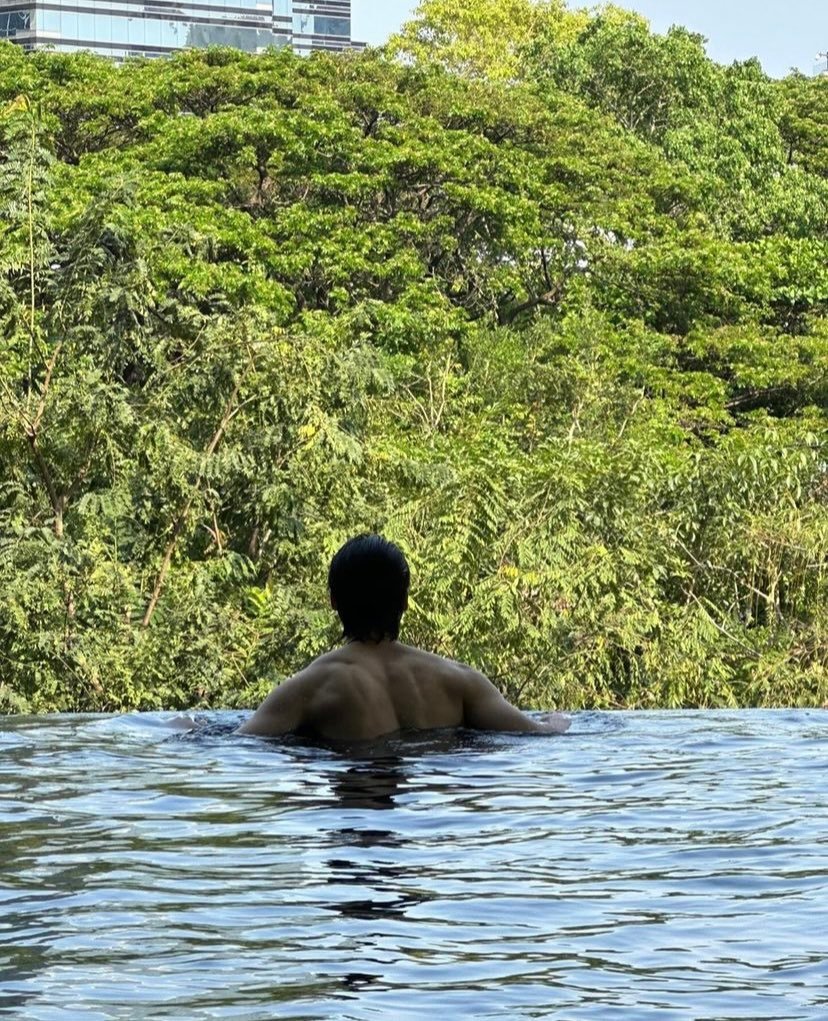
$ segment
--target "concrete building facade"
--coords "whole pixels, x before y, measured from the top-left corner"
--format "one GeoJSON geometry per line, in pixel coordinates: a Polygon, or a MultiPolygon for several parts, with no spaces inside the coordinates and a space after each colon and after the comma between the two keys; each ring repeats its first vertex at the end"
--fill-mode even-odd
{"type": "Polygon", "coordinates": [[[175,0],[0,0],[0,36],[30,49],[50,48],[59,51],[90,50],[120,61],[130,55],[160,57],[184,48],[201,48],[213,45],[231,46],[248,52],[260,52],[270,47],[292,46],[297,52],[308,53],[315,49],[340,50],[351,47],[351,0],[175,0]]]}

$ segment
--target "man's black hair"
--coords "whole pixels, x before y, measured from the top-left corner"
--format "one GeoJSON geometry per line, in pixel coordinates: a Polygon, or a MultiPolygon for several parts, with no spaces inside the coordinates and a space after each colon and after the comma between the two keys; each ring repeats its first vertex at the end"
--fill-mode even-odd
{"type": "Polygon", "coordinates": [[[406,608],[410,576],[408,564],[401,550],[394,544],[376,534],[363,534],[350,539],[334,556],[329,569],[328,583],[333,603],[342,622],[344,637],[360,641],[378,641],[398,638],[401,618],[406,608]]]}

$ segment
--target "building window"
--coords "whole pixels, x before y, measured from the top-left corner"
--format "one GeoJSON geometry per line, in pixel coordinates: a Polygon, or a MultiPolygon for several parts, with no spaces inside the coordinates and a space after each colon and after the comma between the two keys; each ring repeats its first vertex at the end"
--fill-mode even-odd
{"type": "Polygon", "coordinates": [[[294,14],[294,33],[301,35],[315,35],[332,36],[350,38],[350,19],[333,17],[304,13],[294,14]]]}
{"type": "Polygon", "coordinates": [[[329,36],[338,36],[350,38],[350,19],[315,15],[315,34],[329,36]]]}
{"type": "Polygon", "coordinates": [[[10,38],[14,36],[19,32],[26,32],[30,30],[30,13],[27,11],[19,11],[15,12],[0,12],[0,38],[10,38]]]}
{"type": "MultiPolygon", "coordinates": [[[[136,52],[158,54],[189,46],[225,45],[255,52],[270,47],[290,46],[304,54],[316,49],[337,50],[349,45],[351,29],[351,0],[327,0],[317,3],[292,0],[116,0],[41,0],[30,9],[21,11],[0,10],[0,39],[10,39],[31,49],[39,44],[67,51],[93,48],[121,59],[134,48],[136,52]]],[[[11,5],[0,0],[0,8],[11,5]]]]}

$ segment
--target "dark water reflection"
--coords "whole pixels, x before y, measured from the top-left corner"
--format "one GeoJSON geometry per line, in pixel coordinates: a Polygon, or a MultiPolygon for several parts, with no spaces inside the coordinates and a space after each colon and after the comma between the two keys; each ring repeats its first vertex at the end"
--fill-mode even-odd
{"type": "Polygon", "coordinates": [[[10,718],[0,722],[0,1015],[28,1019],[351,1019],[443,1017],[601,1019],[828,1019],[828,797],[825,786],[828,715],[816,711],[688,714],[582,714],[566,738],[520,738],[441,734],[342,749],[232,737],[236,716],[217,713],[196,734],[170,736],[159,717],[10,718]]]}

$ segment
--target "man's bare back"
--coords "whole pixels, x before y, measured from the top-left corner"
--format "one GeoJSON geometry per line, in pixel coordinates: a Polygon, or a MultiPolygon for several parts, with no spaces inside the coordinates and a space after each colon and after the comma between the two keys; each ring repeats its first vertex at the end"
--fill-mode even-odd
{"type": "Polygon", "coordinates": [[[553,713],[544,723],[533,720],[508,703],[487,678],[471,668],[398,642],[401,620],[408,606],[409,568],[401,549],[377,534],[364,534],[347,541],[332,559],[327,580],[332,608],[339,615],[347,645],[323,655],[274,690],[238,732],[269,737],[293,732],[339,741],[369,740],[401,730],[421,730],[462,726],[480,730],[562,734],[569,726],[568,719],[553,713]]]}
{"type": "Polygon", "coordinates": [[[570,724],[565,717],[553,713],[543,722],[536,721],[512,706],[486,677],[471,668],[391,639],[374,642],[353,641],[316,659],[309,666],[274,689],[251,718],[240,729],[240,733],[263,736],[274,736],[294,732],[327,739],[368,740],[401,730],[464,727],[482,730],[536,733],[564,733],[570,724]]]}

